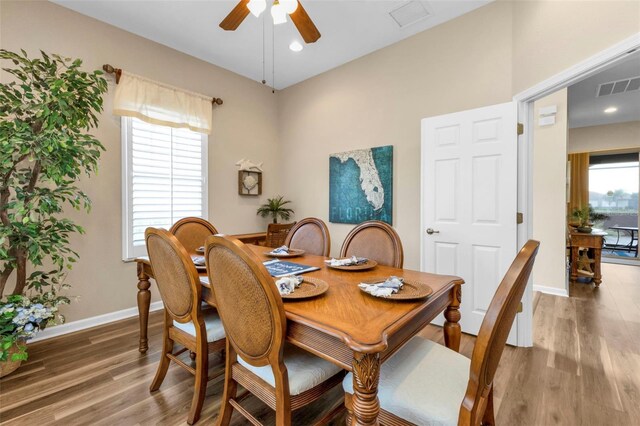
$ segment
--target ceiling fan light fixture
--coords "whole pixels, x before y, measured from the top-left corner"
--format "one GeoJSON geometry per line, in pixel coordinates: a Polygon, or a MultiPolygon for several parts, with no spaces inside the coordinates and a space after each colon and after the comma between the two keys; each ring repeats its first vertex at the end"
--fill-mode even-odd
{"type": "Polygon", "coordinates": [[[284,9],[286,13],[290,15],[291,14],[295,12],[298,6],[298,1],[296,0],[279,0],[279,2],[284,9]]]}
{"type": "Polygon", "coordinates": [[[261,14],[266,8],[266,0],[250,0],[247,5],[247,7],[252,14],[256,17],[259,17],[261,14]]]}
{"type": "Polygon", "coordinates": [[[295,40],[289,46],[290,50],[294,52],[299,52],[303,50],[303,46],[302,45],[299,41],[295,40]]]}
{"type": "Polygon", "coordinates": [[[273,20],[274,25],[278,25],[281,24],[286,23],[287,19],[286,18],[287,14],[284,8],[280,3],[278,0],[275,0],[272,7],[271,8],[271,13],[273,20]]]}

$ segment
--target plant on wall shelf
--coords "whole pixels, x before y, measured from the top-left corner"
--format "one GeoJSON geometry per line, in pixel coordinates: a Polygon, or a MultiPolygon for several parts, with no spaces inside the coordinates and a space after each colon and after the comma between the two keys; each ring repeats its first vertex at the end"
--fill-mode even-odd
{"type": "Polygon", "coordinates": [[[64,206],[90,211],[90,198],[75,185],[81,175],[95,173],[103,145],[88,132],[98,125],[98,114],[103,108],[102,96],[107,91],[107,83],[100,71],[87,72],[81,69],[82,61],[41,53],[41,58],[30,59],[24,49],[17,53],[1,49],[0,61],[11,65],[2,69],[12,75],[12,81],[0,85],[0,299],[11,290],[11,295],[26,295],[31,303],[53,309],[70,301],[59,291],[68,287],[64,282],[66,273],[78,259],[78,254],[69,247],[70,234],[84,232],[82,228],[71,220],[62,216],[64,206]],[[13,286],[7,287],[8,282],[14,282],[13,286]]]}
{"type": "Polygon", "coordinates": [[[289,220],[291,216],[294,212],[292,209],[284,207],[287,204],[291,203],[291,201],[285,200],[283,196],[278,196],[273,198],[267,199],[267,203],[259,207],[257,211],[257,214],[264,218],[270,216],[273,218],[273,223],[278,223],[278,217],[284,220],[289,220]]]}

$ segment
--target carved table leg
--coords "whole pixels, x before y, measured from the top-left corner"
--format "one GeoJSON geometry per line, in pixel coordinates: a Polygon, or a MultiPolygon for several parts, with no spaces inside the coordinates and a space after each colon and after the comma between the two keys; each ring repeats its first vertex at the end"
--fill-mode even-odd
{"type": "Polygon", "coordinates": [[[453,294],[452,300],[445,310],[444,315],[446,320],[444,326],[444,331],[445,343],[447,347],[457,352],[459,351],[461,335],[461,329],[459,322],[461,315],[459,309],[461,301],[461,285],[457,284],[452,290],[453,294]]]}
{"type": "Polygon", "coordinates": [[[596,287],[599,287],[602,281],[601,268],[601,253],[602,249],[597,247],[593,249],[595,263],[594,261],[594,272],[593,281],[596,287]]]}
{"type": "Polygon", "coordinates": [[[140,332],[139,345],[139,353],[145,353],[148,349],[148,342],[147,333],[151,294],[149,290],[150,286],[149,277],[144,270],[144,264],[138,261],[137,266],[138,285],[137,283],[138,291],[137,300],[139,315],[140,332]]]}
{"type": "Polygon", "coordinates": [[[570,250],[570,281],[574,282],[577,280],[578,276],[577,271],[578,255],[579,247],[571,245],[570,250]]]}
{"type": "Polygon", "coordinates": [[[380,370],[380,361],[379,354],[368,354],[355,352],[352,362],[353,380],[353,393],[352,406],[353,416],[351,424],[355,426],[374,425],[379,425],[378,418],[380,407],[377,394],[380,370]]]}

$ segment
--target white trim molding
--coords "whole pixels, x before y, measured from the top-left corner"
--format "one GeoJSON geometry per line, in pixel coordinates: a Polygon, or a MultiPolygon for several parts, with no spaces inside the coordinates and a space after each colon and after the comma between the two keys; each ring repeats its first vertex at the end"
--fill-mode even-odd
{"type": "MultiPolygon", "coordinates": [[[[133,317],[138,316],[138,307],[133,307],[122,310],[83,319],[50,327],[37,334],[37,336],[29,341],[29,343],[45,340],[64,335],[111,323],[117,321],[133,317]]],[[[150,312],[159,310],[163,308],[162,300],[150,304],[150,312]]]]}
{"type": "Polygon", "coordinates": [[[544,286],[538,285],[534,285],[533,287],[533,291],[561,297],[569,297],[569,295],[566,289],[560,289],[562,288],[544,286]]]}

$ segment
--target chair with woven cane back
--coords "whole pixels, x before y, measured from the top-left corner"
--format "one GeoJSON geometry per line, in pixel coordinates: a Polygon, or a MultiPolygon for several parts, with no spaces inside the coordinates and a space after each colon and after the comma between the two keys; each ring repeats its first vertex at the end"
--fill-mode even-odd
{"type": "Polygon", "coordinates": [[[288,224],[282,224],[272,223],[268,224],[265,245],[268,247],[278,248],[277,247],[283,246],[289,232],[293,227],[297,223],[293,222],[288,224]]]}
{"type": "Polygon", "coordinates": [[[396,231],[389,225],[381,221],[367,221],[358,225],[349,232],[343,243],[341,250],[340,257],[349,257],[355,255],[359,257],[366,257],[375,261],[379,264],[399,268],[403,268],[403,249],[401,240],[396,231]]]}
{"type": "Polygon", "coordinates": [[[314,401],[341,382],[344,372],[336,365],[285,342],[287,323],[282,299],[273,280],[258,257],[240,241],[225,236],[213,236],[208,238],[205,253],[211,286],[227,337],[227,349],[224,394],[218,419],[218,425],[229,425],[234,408],[253,424],[261,424],[235,399],[238,384],[260,399],[276,412],[276,426],[291,425],[291,412],[314,401]]]}
{"type": "Polygon", "coordinates": [[[194,393],[187,421],[191,425],[199,418],[205,396],[207,381],[215,377],[208,378],[208,356],[210,352],[223,350],[225,346],[225,334],[221,321],[215,310],[201,310],[202,287],[197,271],[188,253],[173,234],[163,229],[147,228],[145,234],[147,249],[152,269],[164,306],[165,316],[163,334],[163,345],[161,357],[157,372],[150,387],[151,393],[159,389],[166,375],[170,362],[173,361],[195,375],[194,393]],[[195,353],[195,368],[185,363],[179,356],[187,350],[195,353]],[[184,346],[174,353],[174,343],[184,346]]]}
{"type": "Polygon", "coordinates": [[[297,222],[288,233],[284,242],[289,248],[305,250],[306,253],[325,257],[329,256],[330,250],[330,236],[328,228],[324,221],[317,218],[309,217],[297,222]]]}
{"type": "Polygon", "coordinates": [[[193,254],[196,253],[198,248],[203,247],[207,237],[218,233],[217,229],[209,222],[204,219],[196,217],[186,217],[174,223],[170,230],[170,231],[184,247],[189,254],[193,254]]]}
{"type": "MultiPolygon", "coordinates": [[[[452,350],[419,336],[414,337],[382,365],[378,390],[380,405],[379,419],[382,424],[405,425],[424,425],[428,424],[470,426],[483,424],[494,425],[493,396],[493,379],[532,269],[540,242],[530,240],[523,247],[513,262],[499,286],[490,304],[481,326],[474,348],[471,360],[452,350]]],[[[349,413],[348,425],[352,416],[353,380],[350,372],[342,383],[345,390],[345,404],[349,413]]]]}

